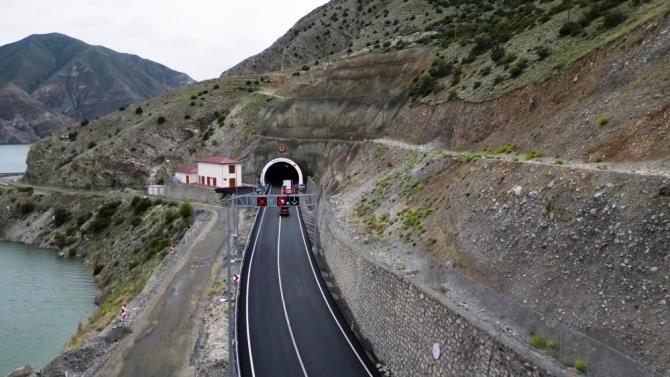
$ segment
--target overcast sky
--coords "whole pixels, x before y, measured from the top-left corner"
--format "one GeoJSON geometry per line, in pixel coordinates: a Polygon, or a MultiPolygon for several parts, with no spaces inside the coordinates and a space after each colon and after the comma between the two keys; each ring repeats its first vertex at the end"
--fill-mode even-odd
{"type": "Polygon", "coordinates": [[[226,69],[269,46],[303,16],[320,5],[326,4],[327,0],[113,0],[0,0],[3,4],[0,14],[0,45],[17,41],[31,34],[59,32],[95,45],[102,45],[120,52],[133,53],[188,74],[196,80],[203,80],[217,77],[226,69]]]}

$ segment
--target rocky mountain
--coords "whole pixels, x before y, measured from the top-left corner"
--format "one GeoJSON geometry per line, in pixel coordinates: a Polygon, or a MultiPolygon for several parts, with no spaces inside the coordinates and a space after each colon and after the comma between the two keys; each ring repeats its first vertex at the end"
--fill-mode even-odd
{"type": "Polygon", "coordinates": [[[29,143],[49,135],[55,131],[73,122],[72,119],[49,108],[12,83],[0,85],[0,141],[4,143],[15,144],[20,144],[29,143]]]}
{"type": "Polygon", "coordinates": [[[159,64],[134,55],[119,53],[104,47],[89,45],[81,41],[61,34],[32,35],[20,41],[0,47],[0,85],[2,85],[3,97],[13,100],[0,102],[0,121],[2,125],[0,143],[20,142],[25,143],[32,142],[59,128],[109,113],[124,106],[156,96],[168,90],[195,82],[190,77],[159,64]]]}
{"type": "Polygon", "coordinates": [[[74,126],[32,146],[28,161],[28,178],[34,182],[77,187],[139,187],[168,180],[175,168],[206,155],[225,155],[245,160],[245,182],[250,182],[282,144],[336,208],[342,222],[389,267],[453,299],[457,305],[494,317],[490,322],[528,342],[540,331],[555,344],[544,352],[565,365],[583,356],[589,360],[589,376],[659,375],[628,373],[602,355],[615,353],[620,361],[667,376],[670,371],[670,340],[659,335],[668,330],[668,234],[670,222],[670,3],[663,0],[633,1],[605,0],[589,1],[353,1],[335,0],[311,13],[268,50],[227,72],[222,78],[178,89],[92,122],[86,127],[74,126]],[[476,283],[481,290],[500,296],[471,298],[464,281],[476,283]],[[314,49],[329,30],[333,51],[314,49]],[[504,302],[515,310],[504,310],[495,302],[504,302]],[[538,321],[522,323],[532,315],[538,321]]]}
{"type": "Polygon", "coordinates": [[[386,41],[400,36],[421,35],[425,27],[443,18],[444,14],[437,2],[426,0],[376,0],[372,1],[350,0],[333,0],[311,12],[296,23],[286,34],[281,37],[270,47],[257,55],[249,58],[223,73],[221,76],[259,73],[282,70],[305,64],[310,64],[326,57],[335,58],[372,46],[378,45],[386,41]]]}

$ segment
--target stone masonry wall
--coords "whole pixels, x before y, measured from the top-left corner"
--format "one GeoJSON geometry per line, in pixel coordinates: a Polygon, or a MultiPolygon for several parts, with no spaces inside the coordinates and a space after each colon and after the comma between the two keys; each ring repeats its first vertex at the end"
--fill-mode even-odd
{"type": "Polygon", "coordinates": [[[415,377],[438,376],[442,377],[555,376],[574,376],[572,372],[564,369],[513,339],[508,338],[485,323],[480,323],[477,319],[406,278],[382,266],[356,250],[345,234],[339,234],[333,216],[324,215],[324,211],[328,211],[326,200],[321,200],[319,214],[320,240],[325,260],[348,310],[353,317],[356,330],[383,364],[387,366],[395,377],[415,377]],[[436,361],[432,354],[433,343],[439,343],[442,355],[436,361]]]}

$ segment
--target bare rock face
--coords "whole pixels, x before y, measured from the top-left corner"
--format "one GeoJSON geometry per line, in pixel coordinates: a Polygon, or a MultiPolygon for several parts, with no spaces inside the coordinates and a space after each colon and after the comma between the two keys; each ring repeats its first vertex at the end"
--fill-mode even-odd
{"type": "Polygon", "coordinates": [[[132,103],[151,98],[171,89],[195,82],[190,77],[154,62],[146,60],[134,55],[123,54],[100,46],[93,46],[61,34],[31,35],[20,41],[0,47],[0,143],[30,143],[42,138],[67,125],[104,115],[132,103]]]}
{"type": "Polygon", "coordinates": [[[29,377],[33,376],[33,370],[31,366],[27,365],[25,366],[17,369],[9,374],[7,377],[29,377]]]}

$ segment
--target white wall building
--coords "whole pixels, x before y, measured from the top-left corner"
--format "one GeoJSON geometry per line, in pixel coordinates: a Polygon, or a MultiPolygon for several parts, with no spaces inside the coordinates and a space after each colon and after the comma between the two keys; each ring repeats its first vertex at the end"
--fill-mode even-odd
{"type": "Polygon", "coordinates": [[[197,172],[199,179],[198,183],[205,186],[221,188],[233,188],[242,185],[242,166],[241,162],[236,160],[225,157],[205,157],[197,161],[197,172]]]}
{"type": "Polygon", "coordinates": [[[178,182],[185,184],[196,184],[199,182],[198,175],[198,167],[184,166],[176,169],[175,176],[178,182]]]}

